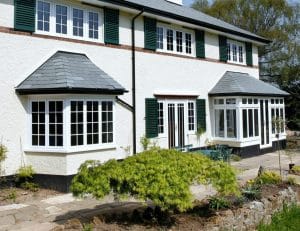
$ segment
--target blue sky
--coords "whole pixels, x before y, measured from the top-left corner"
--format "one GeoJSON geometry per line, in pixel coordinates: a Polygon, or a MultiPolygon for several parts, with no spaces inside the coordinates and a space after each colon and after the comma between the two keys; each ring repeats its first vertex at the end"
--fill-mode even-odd
{"type": "Polygon", "coordinates": [[[192,1],[194,0],[183,0],[184,5],[189,5],[194,2],[192,1]]]}

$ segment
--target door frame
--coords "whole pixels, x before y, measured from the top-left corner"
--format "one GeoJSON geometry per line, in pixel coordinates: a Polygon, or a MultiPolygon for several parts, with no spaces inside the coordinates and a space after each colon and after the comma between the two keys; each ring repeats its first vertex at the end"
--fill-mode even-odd
{"type": "Polygon", "coordinates": [[[260,120],[260,124],[259,128],[260,136],[260,148],[263,149],[267,148],[272,147],[272,123],[271,112],[271,108],[270,99],[268,98],[260,98],[259,100],[260,110],[259,108],[260,114],[259,113],[260,120]],[[264,144],[262,144],[262,133],[264,130],[264,144]],[[268,125],[267,127],[266,115],[266,111],[267,111],[268,115],[268,125]],[[267,143],[266,144],[267,136],[267,131],[268,133],[268,138],[269,142],[267,143]],[[262,110],[264,110],[264,118],[260,115],[262,115],[262,110]],[[263,109],[261,106],[261,101],[263,101],[263,109]],[[268,104],[268,106],[267,110],[266,109],[266,101],[268,104]],[[265,126],[262,126],[262,122],[263,122],[263,125],[265,126]]]}

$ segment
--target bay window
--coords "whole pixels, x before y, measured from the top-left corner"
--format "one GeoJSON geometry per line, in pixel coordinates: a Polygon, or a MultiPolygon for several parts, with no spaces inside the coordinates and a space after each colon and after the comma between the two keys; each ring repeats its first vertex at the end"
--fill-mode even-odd
{"type": "Polygon", "coordinates": [[[285,123],[284,112],[284,103],[283,99],[271,99],[271,109],[272,127],[272,133],[273,135],[276,134],[284,133],[285,131],[285,126],[284,128],[285,123]]]}
{"type": "Polygon", "coordinates": [[[49,100],[32,100],[30,104],[31,130],[31,139],[30,146],[38,150],[52,150],[69,149],[73,147],[77,149],[81,147],[83,148],[91,146],[101,148],[102,145],[111,144],[114,142],[114,104],[112,100],[100,100],[96,99],[90,100],[76,100],[68,99],[60,100],[53,99],[49,100]]]}
{"type": "Polygon", "coordinates": [[[50,3],[46,2],[38,1],[37,4],[37,26],[38,30],[45,31],[49,32],[50,28],[50,3]]]}

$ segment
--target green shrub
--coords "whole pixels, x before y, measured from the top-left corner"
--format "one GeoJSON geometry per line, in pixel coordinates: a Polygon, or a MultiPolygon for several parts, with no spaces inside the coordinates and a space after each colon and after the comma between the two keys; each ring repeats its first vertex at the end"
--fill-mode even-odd
{"type": "Polygon", "coordinates": [[[282,181],[280,175],[275,172],[271,171],[266,171],[264,172],[260,175],[260,176],[255,179],[255,183],[259,185],[268,184],[277,184],[281,182],[282,181]]]}
{"type": "Polygon", "coordinates": [[[256,185],[249,185],[245,187],[242,191],[242,195],[249,200],[257,200],[261,199],[261,192],[260,188],[256,185]]]}
{"type": "Polygon", "coordinates": [[[262,223],[258,226],[258,230],[261,231],[290,231],[295,230],[295,231],[299,230],[300,224],[300,207],[295,205],[289,206],[291,207],[284,206],[283,210],[280,212],[275,213],[272,217],[272,219],[271,224],[266,225],[262,223]]]}
{"type": "Polygon", "coordinates": [[[299,165],[295,165],[294,167],[293,165],[292,171],[299,173],[300,173],[300,166],[299,165]]]}
{"type": "Polygon", "coordinates": [[[204,156],[198,154],[184,153],[174,150],[157,149],[149,150],[128,158],[121,162],[115,160],[111,160],[102,165],[94,161],[88,161],[81,166],[78,173],[72,181],[71,190],[75,196],[83,196],[86,194],[90,194],[97,198],[101,198],[113,191],[117,196],[131,195],[142,200],[151,200],[155,205],[159,206],[163,209],[176,209],[184,211],[192,207],[192,195],[189,188],[190,185],[195,182],[202,184],[212,184],[222,195],[235,194],[239,193],[234,168],[223,162],[215,162],[204,156]]]}
{"type": "Polygon", "coordinates": [[[8,151],[5,145],[1,144],[0,145],[0,163],[6,159],[6,154],[8,151]]]}
{"type": "Polygon", "coordinates": [[[288,177],[287,179],[287,183],[290,185],[296,185],[296,179],[293,177],[288,177]]]}
{"type": "Polygon", "coordinates": [[[35,183],[26,181],[22,183],[21,182],[20,187],[26,190],[31,190],[29,191],[35,192],[39,190],[39,185],[35,183]]]}
{"type": "Polygon", "coordinates": [[[13,201],[14,202],[15,202],[17,197],[16,190],[12,189],[9,193],[6,198],[13,201]]]}
{"type": "Polygon", "coordinates": [[[26,181],[33,178],[33,176],[35,173],[35,172],[32,166],[23,166],[25,167],[20,167],[17,172],[17,179],[15,179],[19,182],[20,181],[24,181],[22,180],[26,181]]]}
{"type": "Polygon", "coordinates": [[[228,208],[230,207],[230,203],[225,197],[221,197],[216,196],[209,198],[209,207],[212,209],[217,210],[221,209],[228,208]]]}

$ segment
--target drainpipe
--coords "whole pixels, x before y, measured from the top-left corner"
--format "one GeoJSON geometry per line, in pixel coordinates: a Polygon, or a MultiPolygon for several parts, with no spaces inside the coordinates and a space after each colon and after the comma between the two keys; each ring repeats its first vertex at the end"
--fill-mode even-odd
{"type": "Polygon", "coordinates": [[[138,17],[144,13],[144,9],[142,9],[141,12],[134,16],[131,22],[132,43],[132,109],[133,117],[132,115],[133,131],[133,154],[136,154],[137,150],[136,140],[136,79],[135,56],[135,21],[138,17]]]}

